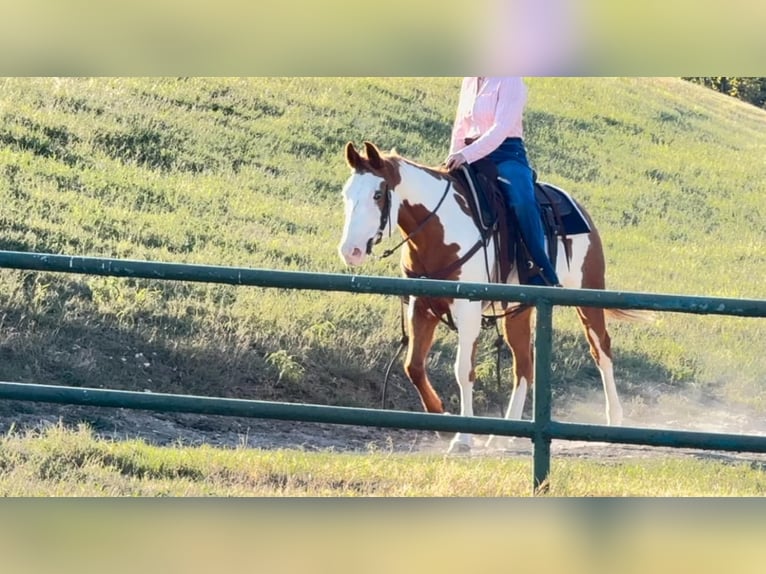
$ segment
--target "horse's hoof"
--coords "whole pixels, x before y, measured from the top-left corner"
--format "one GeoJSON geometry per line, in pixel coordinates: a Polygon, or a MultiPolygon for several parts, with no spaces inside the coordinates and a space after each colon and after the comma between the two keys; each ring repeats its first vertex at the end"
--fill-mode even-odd
{"type": "Polygon", "coordinates": [[[471,452],[471,447],[468,443],[454,441],[450,446],[446,454],[466,454],[471,452]]]}
{"type": "Polygon", "coordinates": [[[448,450],[448,454],[454,454],[467,453],[471,451],[473,440],[471,435],[467,435],[457,434],[451,442],[448,450]]]}
{"type": "MultiPolygon", "coordinates": [[[[452,431],[435,431],[438,439],[445,441],[451,441],[455,439],[456,433],[452,431]]],[[[442,415],[449,416],[451,413],[445,411],[442,415]]]]}
{"type": "Polygon", "coordinates": [[[514,440],[512,437],[503,436],[491,435],[485,443],[484,447],[487,449],[498,449],[502,450],[510,448],[513,444],[514,440]]]}

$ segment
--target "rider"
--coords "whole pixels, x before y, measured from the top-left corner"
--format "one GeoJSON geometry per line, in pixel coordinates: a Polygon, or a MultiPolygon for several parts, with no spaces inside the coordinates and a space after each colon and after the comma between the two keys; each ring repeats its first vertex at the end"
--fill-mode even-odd
{"type": "Polygon", "coordinates": [[[532,170],[529,165],[523,140],[522,116],[527,97],[527,89],[522,79],[518,77],[465,77],[462,83],[446,166],[450,171],[465,163],[472,163],[485,157],[496,164],[503,193],[508,207],[516,213],[522,236],[534,263],[540,267],[543,279],[537,274],[529,283],[561,285],[545,250],[545,241],[539,207],[535,198],[532,170]]]}

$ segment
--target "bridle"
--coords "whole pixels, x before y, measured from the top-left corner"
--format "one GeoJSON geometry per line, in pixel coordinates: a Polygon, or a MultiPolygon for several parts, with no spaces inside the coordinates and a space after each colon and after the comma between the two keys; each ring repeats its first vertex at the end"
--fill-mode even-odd
{"type": "Polygon", "coordinates": [[[381,242],[384,232],[388,225],[389,236],[391,233],[391,195],[392,191],[390,187],[387,183],[385,186],[383,207],[381,207],[380,224],[373,237],[368,240],[366,247],[367,256],[371,254],[373,245],[376,245],[381,242]]]}

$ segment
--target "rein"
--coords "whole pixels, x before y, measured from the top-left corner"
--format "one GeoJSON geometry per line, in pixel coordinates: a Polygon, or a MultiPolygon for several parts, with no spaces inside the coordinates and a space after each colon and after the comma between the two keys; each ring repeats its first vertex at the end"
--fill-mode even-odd
{"type": "Polygon", "coordinates": [[[386,405],[387,390],[388,382],[393,365],[402,352],[409,345],[409,337],[407,333],[404,318],[404,304],[403,299],[400,298],[400,326],[402,335],[399,348],[389,362],[386,369],[384,378],[382,394],[382,408],[385,409],[386,405]]]}

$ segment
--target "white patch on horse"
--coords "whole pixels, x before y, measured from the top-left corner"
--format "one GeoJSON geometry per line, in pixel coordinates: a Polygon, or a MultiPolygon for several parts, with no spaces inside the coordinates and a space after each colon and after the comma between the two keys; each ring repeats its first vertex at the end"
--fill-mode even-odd
{"type": "Polygon", "coordinates": [[[513,390],[505,418],[511,420],[520,420],[522,416],[524,406],[526,401],[528,384],[526,378],[521,377],[518,386],[513,390]]]}
{"type": "Polygon", "coordinates": [[[599,339],[594,331],[590,328],[589,333],[593,344],[597,350],[599,359],[597,365],[601,375],[605,395],[606,405],[605,410],[608,425],[615,426],[621,426],[623,418],[623,410],[617,393],[613,370],[613,364],[611,359],[604,353],[599,344],[599,339]]]}
{"type": "MultiPolygon", "coordinates": [[[[458,328],[458,346],[454,368],[454,373],[460,389],[461,397],[461,409],[460,414],[464,416],[473,416],[473,392],[474,382],[471,378],[471,373],[474,368],[474,357],[475,343],[481,332],[481,302],[456,299],[451,306],[451,311],[458,328]]],[[[469,450],[473,443],[473,437],[466,433],[457,433],[453,439],[448,452],[464,450],[469,450]]]]}
{"type": "MultiPolygon", "coordinates": [[[[465,255],[481,237],[471,217],[460,209],[454,209],[457,192],[451,187],[447,192],[443,205],[435,212],[444,230],[444,244],[449,245],[455,244],[459,246],[458,257],[465,255]]],[[[429,211],[434,212],[448,184],[447,180],[441,180],[437,186],[442,188],[439,193],[425,193],[424,190],[433,190],[435,177],[421,168],[405,162],[400,162],[400,171],[402,182],[396,189],[396,193],[412,205],[420,204],[429,211]]],[[[470,282],[482,282],[488,280],[483,256],[480,251],[460,267],[458,280],[470,282]]],[[[491,270],[494,263],[494,250],[490,247],[488,251],[491,270]]]]}
{"type": "MultiPolygon", "coordinates": [[[[505,415],[505,419],[510,420],[521,420],[524,406],[526,402],[528,383],[525,377],[521,377],[517,387],[513,389],[510,401],[505,415]]],[[[485,444],[485,448],[494,447],[500,445],[500,447],[507,446],[512,442],[513,438],[504,436],[491,435],[487,440],[485,444]]]]}
{"type": "Polygon", "coordinates": [[[576,288],[582,286],[583,278],[583,266],[591,244],[590,238],[588,234],[577,234],[569,237],[571,244],[572,258],[568,266],[567,264],[563,241],[559,240],[558,247],[558,254],[556,268],[557,274],[563,286],[576,288]]]}

